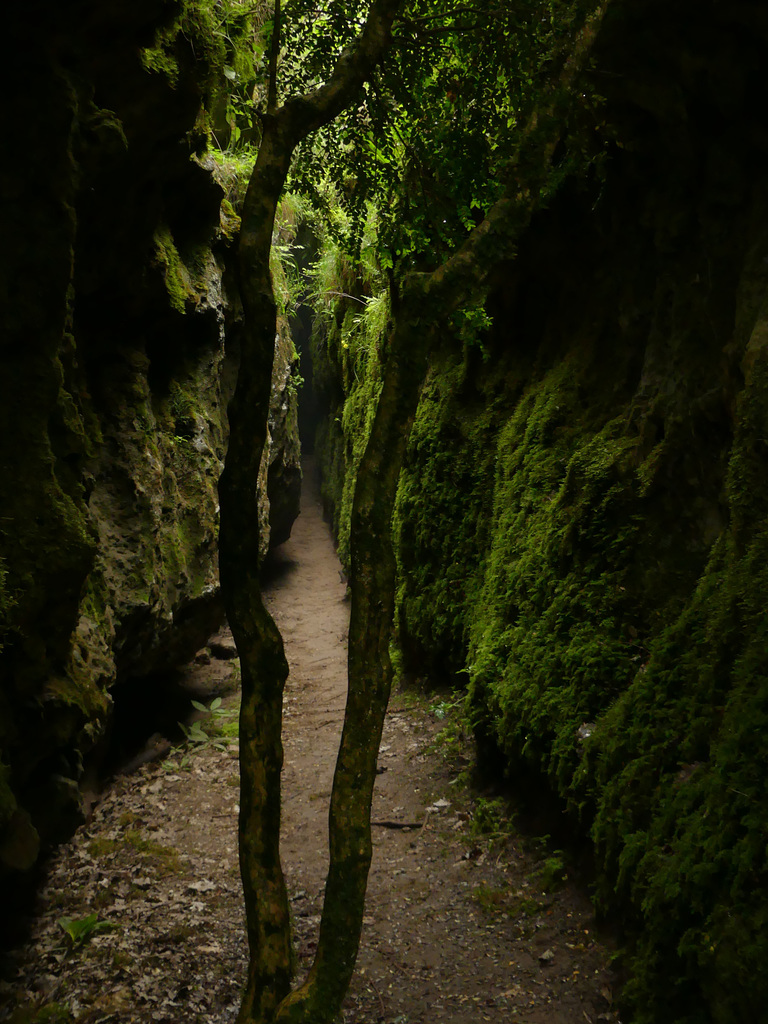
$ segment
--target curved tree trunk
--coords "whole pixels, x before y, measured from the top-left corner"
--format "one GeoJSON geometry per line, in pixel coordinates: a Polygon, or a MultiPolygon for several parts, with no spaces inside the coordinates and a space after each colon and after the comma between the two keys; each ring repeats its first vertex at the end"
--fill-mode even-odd
{"type": "Polygon", "coordinates": [[[419,310],[422,291],[412,285],[404,303],[395,304],[395,324],[391,334],[383,377],[384,381],[367,447],[359,465],[351,522],[351,577],[352,607],[349,633],[348,692],[343,730],[334,779],[329,818],[330,859],[317,953],[306,982],[285,1000],[276,1019],[287,1024],[328,1024],[336,1018],[353,973],[360,940],[368,874],[372,855],[370,811],[381,734],[390,693],[392,673],[389,653],[395,589],[395,560],[392,543],[391,522],[402,461],[427,366],[430,334],[407,309],[419,310]]]}
{"type": "Polygon", "coordinates": [[[278,1007],[291,988],[292,942],[288,901],[279,854],[282,752],[282,696],[288,669],[280,633],[262,602],[258,581],[259,541],[257,482],[260,462],[266,440],[276,327],[276,310],[269,267],[274,220],[295,147],[301,139],[335,117],[352,102],[389,45],[393,20],[402,0],[372,0],[368,19],[358,38],[343,51],[329,80],[307,95],[294,97],[277,107],[276,63],[279,51],[280,3],[276,0],[267,112],[262,118],[262,139],[244,203],[238,252],[239,287],[244,309],[244,326],[236,390],[229,407],[230,435],[224,470],[219,483],[220,503],[219,559],[222,594],[241,663],[242,689],[240,728],[241,806],[239,824],[240,867],[244,892],[250,957],[246,988],[238,1019],[241,1024],[272,1024],[278,1007]]]}
{"type": "Polygon", "coordinates": [[[352,608],[349,637],[347,705],[332,794],[329,821],[330,859],[317,953],[306,982],[284,1000],[276,1019],[283,1024],[329,1024],[337,1015],[353,972],[358,949],[371,854],[370,810],[379,744],[390,691],[392,673],[389,652],[396,580],[391,524],[401,466],[434,338],[448,314],[469,300],[484,296],[492,267],[514,255],[516,241],[546,197],[552,157],[561,132],[552,112],[584,60],[609,0],[605,0],[594,18],[586,23],[547,106],[522,135],[519,156],[526,169],[449,259],[430,274],[410,274],[404,279],[401,297],[393,296],[393,324],[383,368],[383,385],[367,446],[358,468],[350,531],[352,608]]]}
{"type": "Polygon", "coordinates": [[[288,902],[279,854],[282,751],[281,733],[283,688],[288,672],[281,635],[261,599],[258,577],[260,543],[257,486],[259,467],[266,438],[276,323],[276,311],[269,270],[269,254],[275,213],[291,157],[278,133],[268,123],[245,201],[239,255],[240,284],[245,320],[236,390],[229,408],[230,435],[225,467],[219,483],[221,514],[219,544],[220,576],[227,614],[240,658],[242,677],[242,701],[240,719],[240,757],[241,789],[239,831],[240,864],[245,900],[250,957],[247,986],[239,1018],[241,1022],[269,1021],[290,987],[292,954],[288,902]]]}

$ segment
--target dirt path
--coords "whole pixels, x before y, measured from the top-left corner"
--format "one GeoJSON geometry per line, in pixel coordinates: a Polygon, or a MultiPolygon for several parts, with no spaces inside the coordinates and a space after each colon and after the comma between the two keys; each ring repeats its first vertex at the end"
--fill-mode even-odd
{"type": "MultiPolygon", "coordinates": [[[[498,800],[469,796],[459,777],[467,762],[459,725],[451,709],[401,694],[394,697],[385,728],[373,810],[375,848],[358,969],[343,1015],[346,1024],[546,1024],[615,1021],[607,951],[595,940],[590,903],[567,879],[561,858],[536,852],[513,832],[498,800]]],[[[211,738],[116,780],[85,827],[52,860],[29,942],[9,960],[0,988],[0,1020],[31,1021],[37,1008],[49,1007],[47,1019],[92,1024],[153,1021],[170,1024],[234,1021],[245,964],[244,934],[236,851],[237,781],[236,740],[215,739],[213,724],[202,722],[211,738]],[[73,950],[61,921],[74,933],[92,914],[99,914],[97,926],[73,950]]],[[[295,923],[301,975],[314,953],[326,866],[327,806],[343,712],[348,611],[344,585],[315,490],[307,487],[293,535],[277,556],[264,594],[285,638],[291,669],[285,704],[284,859],[295,923]]],[[[211,695],[230,689],[236,665],[201,653],[189,674],[198,691],[204,679],[211,695]]],[[[229,643],[225,634],[209,650],[227,656],[229,643]]],[[[224,698],[223,710],[234,706],[235,695],[224,698]]],[[[217,722],[231,732],[231,718],[217,722]]]]}

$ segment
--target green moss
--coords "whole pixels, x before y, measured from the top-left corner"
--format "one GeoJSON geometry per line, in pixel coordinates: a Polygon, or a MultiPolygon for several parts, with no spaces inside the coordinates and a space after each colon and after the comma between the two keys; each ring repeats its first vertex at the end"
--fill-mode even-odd
{"type": "Polygon", "coordinates": [[[761,441],[768,429],[768,359],[762,358],[754,368],[739,404],[739,425],[728,475],[728,497],[733,513],[729,530],[715,548],[705,572],[683,612],[652,645],[650,659],[622,697],[597,724],[582,774],[596,789],[597,812],[592,832],[605,869],[601,899],[609,904],[619,896],[636,914],[639,936],[632,963],[635,973],[626,993],[635,1019],[643,1024],[665,1018],[690,1024],[706,1019],[720,1024],[759,1016],[768,999],[768,987],[762,967],[768,954],[768,878],[764,810],[768,803],[768,626],[764,612],[768,587],[768,531],[764,517],[768,465],[761,441]]]}
{"type": "Polygon", "coordinates": [[[102,717],[106,713],[109,703],[108,699],[103,691],[85,676],[81,678],[72,678],[68,676],[51,677],[47,682],[43,696],[43,701],[56,703],[62,708],[68,707],[77,710],[82,713],[84,721],[102,717]]]}
{"type": "Polygon", "coordinates": [[[163,574],[173,585],[178,586],[185,579],[191,597],[199,596],[209,581],[210,565],[204,549],[205,531],[196,514],[182,515],[165,526],[158,538],[158,545],[163,565],[163,574]]]}
{"type": "Polygon", "coordinates": [[[194,290],[188,273],[175,244],[170,230],[166,225],[162,225],[156,231],[154,237],[156,259],[164,270],[164,279],[166,288],[172,308],[182,314],[186,312],[188,303],[194,299],[194,290]]]}
{"type": "Polygon", "coordinates": [[[201,94],[205,106],[189,136],[202,147],[211,138],[218,147],[219,132],[224,132],[223,145],[239,142],[242,130],[252,126],[251,102],[254,90],[262,75],[263,34],[261,28],[268,16],[267,5],[243,0],[173,0],[167,6],[165,21],[157,31],[153,45],[140,51],[142,63],[149,73],[163,76],[172,89],[178,89],[182,80],[189,82],[196,93],[201,94]],[[214,122],[225,112],[225,122],[213,133],[214,122]]]}
{"type": "Polygon", "coordinates": [[[471,622],[471,684],[474,697],[482,691],[501,748],[547,769],[566,786],[574,767],[576,729],[614,699],[631,675],[637,636],[631,633],[632,612],[628,592],[636,535],[640,525],[637,490],[632,478],[632,453],[637,442],[623,436],[621,422],[608,422],[597,435],[584,428],[579,381],[584,369],[565,359],[525,394],[499,438],[492,533],[481,594],[471,622]]]}
{"type": "Polygon", "coordinates": [[[318,371],[314,385],[322,390],[322,367],[331,368],[331,374],[338,373],[344,383],[346,398],[333,417],[324,426],[323,434],[318,441],[323,473],[323,495],[332,512],[334,532],[337,538],[339,556],[345,568],[349,567],[349,531],[357,467],[367,444],[381,387],[381,370],[380,353],[388,318],[385,301],[380,297],[367,316],[348,300],[341,307],[333,305],[334,313],[316,325],[313,343],[318,371]]]}
{"type": "Polygon", "coordinates": [[[185,49],[191,43],[193,52],[201,62],[199,73],[204,80],[206,72],[211,77],[222,70],[226,60],[226,52],[218,20],[215,15],[215,4],[209,0],[177,0],[173,5],[177,11],[168,24],[159,29],[153,46],[141,50],[142,63],[149,72],[164,75],[174,89],[178,85],[180,70],[180,60],[185,49]]]}
{"type": "Polygon", "coordinates": [[[72,1012],[65,1004],[58,1002],[51,1002],[42,1007],[37,1002],[24,1006],[17,1007],[8,1019],[10,1024],[70,1024],[74,1019],[72,1012]]]}
{"type": "Polygon", "coordinates": [[[404,670],[438,678],[459,673],[465,668],[469,612],[481,581],[481,561],[487,540],[495,455],[487,439],[500,415],[492,386],[482,402],[466,402],[463,397],[467,371],[461,356],[436,359],[423,389],[401,477],[394,517],[395,543],[399,569],[396,620],[397,640],[404,654],[404,670]]]}
{"type": "Polygon", "coordinates": [[[239,229],[240,217],[239,215],[256,158],[256,152],[246,149],[238,152],[228,153],[217,150],[212,151],[214,176],[226,194],[222,203],[222,223],[226,234],[234,236],[239,229]]]}
{"type": "Polygon", "coordinates": [[[179,75],[179,65],[176,56],[167,48],[174,37],[167,29],[158,40],[158,45],[141,50],[141,57],[143,65],[149,72],[164,75],[168,80],[172,87],[176,87],[179,75]]]}
{"type": "Polygon", "coordinates": [[[91,856],[100,860],[109,858],[130,859],[138,855],[147,867],[162,875],[183,873],[184,868],[177,850],[147,838],[137,829],[127,829],[123,837],[119,839],[100,838],[89,842],[88,851],[91,856]]]}
{"type": "Polygon", "coordinates": [[[117,840],[102,838],[91,840],[88,845],[88,852],[91,857],[98,859],[102,859],[114,853],[119,847],[119,841],[117,840]]]}

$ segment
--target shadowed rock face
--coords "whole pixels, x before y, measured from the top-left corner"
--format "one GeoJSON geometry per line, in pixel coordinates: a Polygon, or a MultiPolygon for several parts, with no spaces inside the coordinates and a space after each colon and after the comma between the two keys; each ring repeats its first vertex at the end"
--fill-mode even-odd
{"type": "MultiPolygon", "coordinates": [[[[216,569],[217,483],[226,445],[226,404],[236,370],[237,297],[226,274],[232,218],[219,222],[223,189],[196,128],[207,67],[195,40],[179,34],[175,47],[177,80],[144,69],[140,51],[177,9],[155,0],[109,4],[79,3],[63,14],[54,2],[12,13],[3,54],[4,138],[12,140],[15,156],[0,165],[0,367],[0,869],[25,870],[36,860],[40,843],[63,838],[80,819],[79,778],[110,717],[110,688],[187,661],[223,619],[216,569]]],[[[292,347],[282,334],[276,344],[274,436],[259,482],[263,498],[262,524],[269,522],[268,466],[298,467],[294,398],[284,393],[292,347]]],[[[296,499],[280,512],[280,537],[286,536],[299,507],[296,499]]],[[[269,486],[275,504],[286,504],[279,487],[269,486]]]]}
{"type": "MultiPolygon", "coordinates": [[[[768,12],[759,0],[735,4],[623,0],[610,6],[587,80],[602,98],[582,140],[600,160],[570,176],[520,239],[515,263],[498,266],[488,306],[494,325],[470,346],[445,333],[424,386],[401,479],[394,531],[401,574],[397,608],[397,637],[405,673],[468,684],[474,724],[494,767],[530,793],[555,792],[571,812],[567,830],[583,829],[594,843],[599,904],[618,916],[633,946],[628,1018],[641,1024],[759,1019],[768,998],[768,888],[765,869],[765,809],[768,804],[768,443],[768,136],[765,125],[768,12]]],[[[379,368],[352,383],[351,403],[342,411],[337,339],[318,334],[314,373],[332,409],[317,445],[336,522],[344,522],[354,437],[344,431],[379,368]]]]}

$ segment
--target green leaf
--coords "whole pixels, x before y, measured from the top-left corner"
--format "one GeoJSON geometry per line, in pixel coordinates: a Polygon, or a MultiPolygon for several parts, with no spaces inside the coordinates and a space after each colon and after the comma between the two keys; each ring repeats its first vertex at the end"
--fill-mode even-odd
{"type": "Polygon", "coordinates": [[[65,933],[72,949],[78,948],[96,934],[103,933],[117,929],[119,926],[114,923],[106,921],[99,921],[97,912],[80,919],[60,918],[57,923],[65,933]]]}

